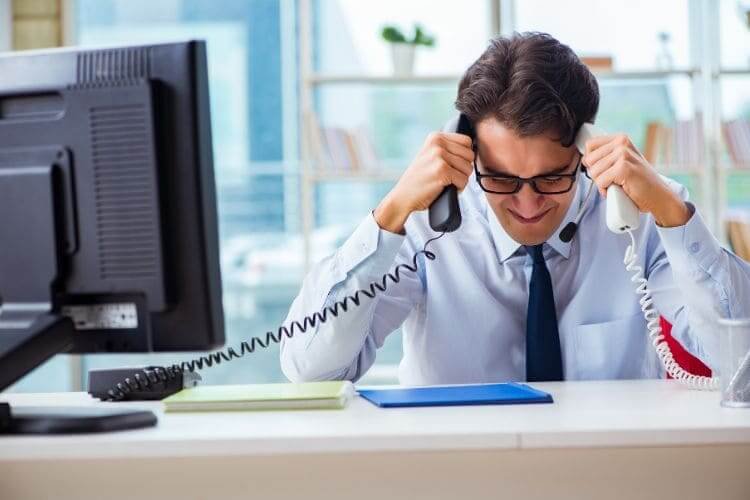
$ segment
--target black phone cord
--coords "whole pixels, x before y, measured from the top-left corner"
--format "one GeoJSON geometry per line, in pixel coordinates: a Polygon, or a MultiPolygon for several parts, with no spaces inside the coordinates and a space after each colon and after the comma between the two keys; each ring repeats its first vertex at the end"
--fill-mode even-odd
{"type": "Polygon", "coordinates": [[[389,285],[389,281],[395,284],[401,281],[401,274],[404,270],[415,274],[418,269],[418,259],[421,254],[428,260],[434,260],[437,256],[428,249],[429,244],[445,235],[445,231],[439,235],[428,240],[424,245],[422,250],[415,253],[411,263],[400,264],[391,272],[384,275],[380,281],[371,282],[366,289],[361,289],[351,295],[304,318],[301,322],[296,320],[291,322],[290,326],[281,325],[276,332],[267,331],[264,338],[256,336],[239,344],[239,353],[235,348],[231,347],[185,361],[162,367],[154,367],[134,371],[133,375],[114,385],[108,392],[107,401],[119,401],[127,398],[130,393],[146,391],[157,383],[175,379],[180,373],[193,372],[252,354],[258,348],[267,348],[274,344],[280,343],[283,337],[291,338],[297,333],[305,333],[308,328],[314,328],[348,310],[350,302],[358,308],[364,296],[371,299],[386,291],[389,285]]]}

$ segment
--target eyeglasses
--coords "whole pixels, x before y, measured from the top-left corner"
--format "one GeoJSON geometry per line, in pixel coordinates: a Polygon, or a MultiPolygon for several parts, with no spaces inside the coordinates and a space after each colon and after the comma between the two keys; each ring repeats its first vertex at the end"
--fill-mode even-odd
{"type": "MultiPolygon", "coordinates": [[[[525,183],[529,183],[535,192],[541,194],[561,194],[570,191],[574,185],[578,170],[581,166],[582,155],[579,155],[576,166],[572,173],[566,174],[560,174],[542,175],[526,178],[501,174],[486,174],[480,173],[477,167],[475,153],[474,167],[476,179],[481,188],[486,192],[497,194],[514,194],[520,191],[525,183]]],[[[583,172],[588,175],[584,167],[583,172]]]]}

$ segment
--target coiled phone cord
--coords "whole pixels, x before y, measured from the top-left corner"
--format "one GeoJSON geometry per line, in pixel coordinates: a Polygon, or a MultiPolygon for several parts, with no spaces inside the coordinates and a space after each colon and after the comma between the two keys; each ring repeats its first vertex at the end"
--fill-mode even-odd
{"type": "MultiPolygon", "coordinates": [[[[417,272],[419,255],[424,255],[427,260],[434,260],[437,256],[427,249],[430,243],[444,236],[445,232],[428,240],[421,251],[414,254],[411,264],[400,264],[390,273],[383,275],[381,282],[371,282],[367,289],[362,289],[351,295],[306,317],[301,322],[294,320],[289,327],[283,325],[275,331],[266,331],[265,338],[255,337],[240,343],[239,353],[232,347],[168,366],[134,371],[132,378],[128,377],[108,390],[108,401],[117,401],[125,399],[130,392],[147,390],[154,384],[176,378],[180,373],[193,372],[252,354],[258,348],[267,348],[273,344],[279,344],[284,336],[288,338],[324,323],[331,317],[337,317],[341,311],[347,312],[350,302],[355,306],[359,306],[364,295],[371,299],[387,290],[390,281],[395,284],[400,282],[402,271],[417,272]]],[[[717,390],[720,381],[716,378],[693,375],[686,371],[675,361],[660,327],[659,314],[653,306],[653,299],[647,286],[642,267],[636,264],[638,256],[635,252],[635,239],[632,231],[627,230],[631,243],[627,248],[624,259],[626,270],[632,273],[631,280],[636,286],[636,293],[640,295],[639,303],[647,324],[647,330],[652,344],[667,373],[674,379],[693,389],[704,390],[717,390]]]]}
{"type": "Polygon", "coordinates": [[[175,379],[180,373],[193,372],[252,354],[258,348],[267,348],[273,344],[279,344],[283,337],[291,338],[297,333],[303,333],[309,328],[313,328],[326,322],[331,317],[337,317],[341,311],[347,312],[350,302],[358,307],[364,295],[370,299],[386,291],[389,285],[389,280],[395,284],[401,280],[401,274],[404,270],[415,274],[418,269],[418,257],[423,254],[427,260],[434,260],[437,256],[427,249],[429,245],[443,236],[445,232],[428,240],[424,245],[422,250],[415,253],[411,263],[400,264],[390,273],[384,274],[380,282],[371,282],[367,289],[362,289],[351,295],[306,317],[301,321],[292,321],[289,327],[281,325],[276,332],[268,331],[263,338],[257,336],[240,343],[239,352],[232,347],[167,366],[148,369],[134,370],[134,374],[113,386],[108,392],[108,401],[119,401],[125,399],[131,392],[147,390],[157,383],[175,379]]]}
{"type": "Polygon", "coordinates": [[[642,267],[636,264],[638,256],[635,252],[635,240],[632,230],[627,230],[631,243],[627,248],[624,259],[626,270],[632,273],[631,280],[636,286],[636,293],[641,295],[639,302],[645,319],[647,323],[647,329],[650,340],[657,354],[667,373],[673,378],[691,389],[704,390],[717,390],[719,386],[719,378],[694,375],[686,371],[676,362],[663,334],[660,324],[660,315],[653,305],[653,298],[647,286],[642,267]]]}

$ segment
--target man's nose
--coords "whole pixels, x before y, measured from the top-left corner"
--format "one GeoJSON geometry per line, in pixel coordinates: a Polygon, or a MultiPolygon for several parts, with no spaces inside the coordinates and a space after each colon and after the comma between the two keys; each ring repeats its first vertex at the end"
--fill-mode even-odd
{"type": "Polygon", "coordinates": [[[521,216],[530,217],[537,215],[538,210],[544,205],[544,195],[535,192],[530,184],[526,183],[519,192],[513,195],[513,204],[514,208],[521,216]]]}

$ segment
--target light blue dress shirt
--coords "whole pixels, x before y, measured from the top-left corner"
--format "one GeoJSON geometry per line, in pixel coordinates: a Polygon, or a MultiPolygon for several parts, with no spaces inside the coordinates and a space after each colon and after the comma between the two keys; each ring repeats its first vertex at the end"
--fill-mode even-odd
{"type": "MultiPolygon", "coordinates": [[[[389,333],[403,326],[403,357],[399,367],[400,383],[410,385],[520,381],[525,380],[525,343],[528,290],[532,262],[524,247],[510,238],[502,228],[473,177],[459,199],[463,220],[459,229],[430,244],[436,260],[419,259],[419,273],[404,272],[398,285],[390,282],[386,292],[314,328],[281,342],[281,367],[290,380],[358,379],[368,370],[389,333]]],[[[614,234],[605,227],[605,201],[596,192],[588,202],[577,234],[571,243],[563,243],[556,232],[543,247],[554,290],[565,380],[663,377],[663,369],[647,337],[645,320],[623,259],[630,238],[625,234],[614,234]]],[[[657,310],[673,325],[673,335],[693,354],[715,369],[718,361],[717,317],[750,317],[750,265],[720,246],[694,208],[692,217],[683,227],[659,228],[650,215],[642,214],[640,227],[635,233],[639,266],[644,268],[657,310]]],[[[426,211],[412,214],[406,224],[406,235],[397,235],[380,229],[370,214],[339,250],[312,268],[290,310],[286,323],[317,311],[378,280],[397,264],[408,262],[435,233],[429,228],[426,211]]],[[[590,180],[581,174],[571,205],[558,231],[573,219],[584,199],[590,180]]],[[[687,190],[668,180],[672,188],[686,200],[687,190]]]]}

